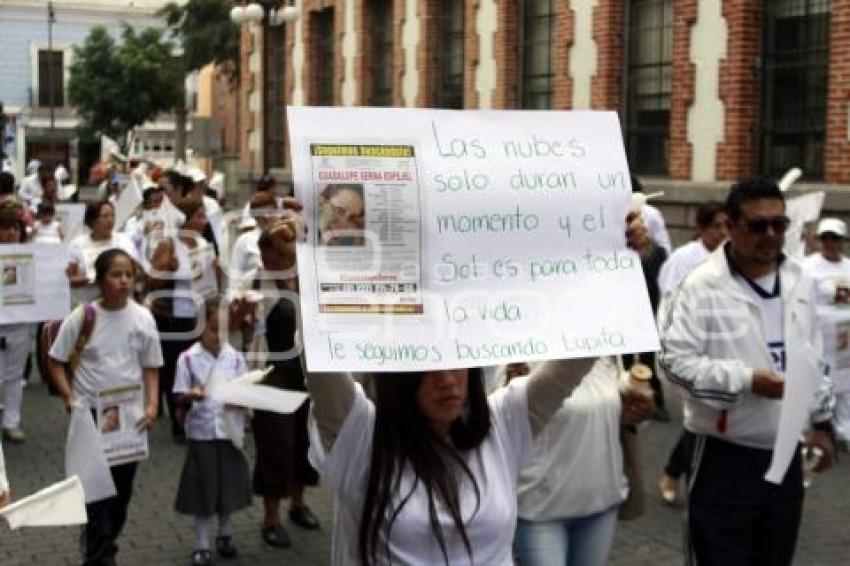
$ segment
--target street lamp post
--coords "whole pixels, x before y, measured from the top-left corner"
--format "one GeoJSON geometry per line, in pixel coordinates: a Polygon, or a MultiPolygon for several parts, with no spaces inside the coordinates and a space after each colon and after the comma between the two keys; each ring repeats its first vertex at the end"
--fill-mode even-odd
{"type": "Polygon", "coordinates": [[[54,64],[53,43],[52,33],[55,20],[55,13],[52,0],[49,0],[47,4],[48,45],[47,81],[50,127],[49,125],[50,139],[50,156],[51,160],[55,160],[55,145],[56,141],[55,130],[55,101],[53,69],[54,64]]]}
{"type": "MultiPolygon", "coordinates": [[[[269,55],[271,48],[271,27],[278,26],[295,21],[299,15],[298,7],[288,4],[289,0],[258,0],[245,5],[234,6],[230,13],[231,20],[238,25],[245,24],[262,24],[263,44],[261,59],[262,65],[262,95],[263,131],[262,150],[263,169],[268,169],[269,157],[268,139],[270,130],[269,125],[271,116],[269,90],[269,55]]],[[[284,73],[284,83],[285,85],[285,64],[279,72],[284,73]]],[[[284,89],[284,103],[286,94],[284,89]]]]}

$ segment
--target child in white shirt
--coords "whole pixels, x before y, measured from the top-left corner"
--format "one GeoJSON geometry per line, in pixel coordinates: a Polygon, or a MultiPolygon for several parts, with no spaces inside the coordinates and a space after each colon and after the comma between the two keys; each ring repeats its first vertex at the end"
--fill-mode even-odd
{"type": "Polygon", "coordinates": [[[244,430],[244,410],[224,406],[220,403],[206,397],[205,391],[213,373],[223,380],[232,380],[246,373],[247,367],[242,354],[220,339],[218,301],[211,301],[205,306],[206,324],[201,339],[181,354],[178,360],[173,392],[177,395],[177,406],[187,411],[184,422],[188,445],[186,457],[175,502],[175,511],[196,517],[196,545],[191,557],[191,564],[201,566],[212,563],[209,541],[209,525],[212,515],[217,514],[219,523],[216,551],[223,558],[235,558],[238,552],[232,541],[230,515],[235,511],[249,506],[251,502],[251,490],[248,465],[243,453],[230,441],[244,430]]]}

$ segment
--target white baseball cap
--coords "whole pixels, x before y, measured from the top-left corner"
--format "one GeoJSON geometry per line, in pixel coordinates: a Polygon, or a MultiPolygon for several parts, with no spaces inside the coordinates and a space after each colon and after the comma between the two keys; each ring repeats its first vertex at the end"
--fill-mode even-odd
{"type": "Polygon", "coordinates": [[[841,220],[834,218],[825,218],[820,221],[817,228],[817,235],[821,236],[826,233],[833,233],[846,239],[847,233],[846,223],[841,220]]]}

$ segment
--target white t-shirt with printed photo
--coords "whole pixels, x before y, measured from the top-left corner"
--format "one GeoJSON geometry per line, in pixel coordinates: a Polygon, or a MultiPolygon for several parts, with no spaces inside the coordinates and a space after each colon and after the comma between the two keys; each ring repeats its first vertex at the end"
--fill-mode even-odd
{"type": "MultiPolygon", "coordinates": [[[[142,368],[160,368],[163,362],[158,332],[153,317],[149,311],[132,300],[128,300],[126,306],[119,310],[107,310],[102,308],[98,302],[93,303],[95,311],[95,323],[91,335],[80,356],[80,360],[74,376],[73,386],[75,394],[85,398],[95,407],[97,392],[127,385],[134,385],[142,382],[142,368]]],[[[76,344],[84,319],[84,309],[80,307],[64,320],[49,354],[51,358],[66,363],[76,344]]]]}
{"type": "MultiPolygon", "coordinates": [[[[518,378],[488,397],[491,413],[491,431],[479,447],[461,454],[476,481],[480,495],[477,508],[473,489],[465,475],[459,482],[461,512],[472,549],[471,559],[445,507],[439,500],[435,501],[439,522],[443,527],[449,563],[453,565],[485,564],[489,566],[508,566],[513,564],[512,546],[517,514],[517,480],[519,471],[533,456],[533,444],[527,404],[527,378],[518,378]]],[[[310,417],[310,461],[334,490],[337,500],[332,563],[340,566],[358,564],[358,531],[366,490],[375,422],[375,408],[358,383],[353,405],[329,453],[324,453],[315,421],[310,417]]],[[[392,564],[404,564],[410,566],[431,566],[445,561],[430,525],[427,495],[420,482],[393,523],[389,547],[392,564]]],[[[416,481],[411,470],[407,467],[402,473],[398,494],[406,495],[416,481]]],[[[377,552],[378,564],[387,564],[384,547],[377,552]]]]}

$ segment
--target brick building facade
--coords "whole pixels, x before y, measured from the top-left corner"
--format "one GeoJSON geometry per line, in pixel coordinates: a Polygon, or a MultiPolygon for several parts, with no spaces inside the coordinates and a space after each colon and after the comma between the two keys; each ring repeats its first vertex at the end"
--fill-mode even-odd
{"type": "MultiPolygon", "coordinates": [[[[850,0],[297,0],[301,18],[271,32],[286,39],[286,100],[274,103],[481,108],[611,109],[619,112],[631,165],[648,183],[668,187],[668,194],[700,187],[725,187],[733,179],[755,174],[776,174],[794,164],[803,168],[806,181],[840,191],[850,184],[850,136],[847,131],[850,95],[850,0]],[[327,49],[328,28],[314,25],[317,12],[332,11],[332,54],[327,49]],[[316,90],[332,88],[332,94],[317,101],[316,90]]],[[[242,167],[259,173],[262,169],[261,92],[262,78],[258,75],[262,28],[243,29],[242,90],[242,139],[242,167]]]]}

